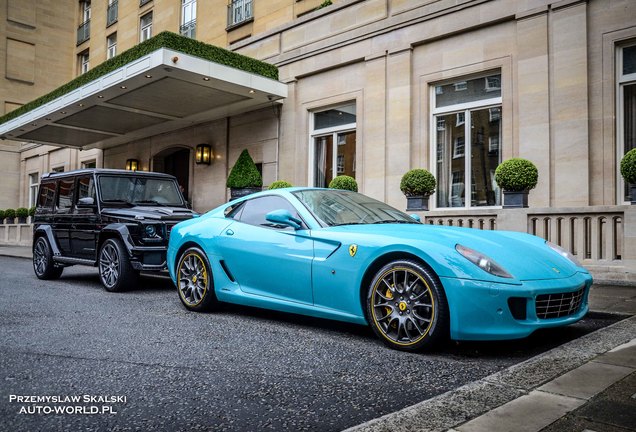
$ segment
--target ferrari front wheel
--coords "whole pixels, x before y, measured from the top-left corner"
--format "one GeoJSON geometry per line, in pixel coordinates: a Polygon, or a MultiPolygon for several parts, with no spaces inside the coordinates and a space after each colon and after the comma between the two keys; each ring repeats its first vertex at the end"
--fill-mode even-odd
{"type": "Polygon", "coordinates": [[[411,260],[397,260],[386,265],[379,270],[371,282],[367,297],[367,310],[370,323],[374,331],[385,344],[392,348],[407,351],[416,351],[435,344],[439,339],[446,336],[448,324],[448,310],[447,301],[442,286],[432,271],[419,263],[411,260]]]}
{"type": "Polygon", "coordinates": [[[200,312],[212,309],[217,303],[213,285],[212,274],[208,259],[203,251],[196,247],[192,247],[183,252],[178,262],[177,271],[177,286],[181,302],[189,310],[200,312]]]}

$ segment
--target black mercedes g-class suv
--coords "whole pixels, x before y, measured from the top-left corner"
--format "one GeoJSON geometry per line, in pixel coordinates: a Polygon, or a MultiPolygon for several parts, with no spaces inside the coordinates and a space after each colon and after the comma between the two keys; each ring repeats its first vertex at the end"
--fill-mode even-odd
{"type": "Polygon", "coordinates": [[[55,279],[60,277],[65,266],[78,264],[98,267],[100,280],[107,291],[121,291],[134,285],[140,271],[160,271],[166,269],[166,253],[170,231],[176,223],[193,217],[197,214],[188,208],[175,177],[161,173],[103,169],[83,169],[69,172],[44,174],[41,179],[33,225],[33,265],[36,276],[41,279],[55,279]]]}

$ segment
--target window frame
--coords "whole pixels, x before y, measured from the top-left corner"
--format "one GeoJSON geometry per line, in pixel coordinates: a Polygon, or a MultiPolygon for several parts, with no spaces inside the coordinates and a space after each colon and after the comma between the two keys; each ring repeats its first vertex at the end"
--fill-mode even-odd
{"type": "Polygon", "coordinates": [[[154,18],[152,9],[139,18],[139,43],[144,42],[152,37],[152,29],[154,18]],[[148,17],[150,18],[149,23],[143,25],[143,20],[148,17]],[[145,36],[147,32],[147,38],[145,36]]]}
{"type": "Polygon", "coordinates": [[[37,205],[38,198],[39,192],[40,178],[39,173],[38,171],[32,172],[28,174],[29,186],[29,208],[37,205]],[[37,180],[34,184],[33,180],[33,176],[37,176],[37,180]]]}
{"type": "Polygon", "coordinates": [[[356,149],[354,161],[354,167],[357,166],[356,160],[358,153],[358,133],[357,128],[358,104],[356,100],[353,100],[323,107],[309,111],[309,159],[308,180],[307,184],[313,187],[321,187],[314,184],[316,169],[315,147],[317,138],[332,136],[332,160],[331,162],[333,177],[337,176],[338,162],[338,134],[343,134],[352,132],[356,132],[356,149]],[[315,115],[327,111],[336,109],[354,104],[356,108],[356,122],[319,129],[315,129],[315,115]]]}
{"type": "Polygon", "coordinates": [[[108,35],[106,39],[107,53],[107,60],[112,58],[117,55],[117,32],[114,32],[109,35],[108,35]]]}
{"type": "MultiPolygon", "coordinates": [[[[471,168],[472,144],[472,134],[471,130],[472,120],[471,112],[475,110],[497,108],[501,109],[499,121],[503,122],[502,116],[503,110],[503,88],[499,96],[462,103],[437,107],[436,103],[437,87],[458,83],[467,83],[472,80],[485,79],[494,75],[500,75],[500,85],[503,80],[503,70],[489,70],[465,76],[464,75],[438,82],[429,82],[429,105],[430,109],[429,120],[429,165],[430,171],[439,183],[439,174],[437,169],[439,153],[437,139],[437,116],[456,114],[457,126],[464,125],[464,165],[463,169],[464,177],[464,206],[450,207],[438,207],[437,202],[438,189],[434,192],[431,204],[431,209],[449,211],[483,209],[500,209],[503,205],[481,206],[471,206],[473,185],[471,168]],[[459,122],[459,113],[464,113],[463,122],[459,122]]],[[[500,134],[499,145],[500,159],[502,159],[501,144],[502,140],[500,134]]],[[[451,154],[454,159],[455,151],[455,144],[453,140],[453,148],[451,154]]],[[[453,183],[449,182],[449,193],[453,183]]]]}
{"type": "Polygon", "coordinates": [[[631,40],[625,43],[616,46],[615,50],[616,72],[616,82],[615,86],[616,96],[616,157],[616,202],[620,205],[629,205],[630,201],[625,196],[625,190],[626,184],[620,172],[620,162],[625,154],[625,148],[624,129],[625,125],[624,98],[624,88],[629,85],[636,85],[636,72],[625,75],[623,73],[623,49],[636,46],[636,40],[631,40]]]}
{"type": "Polygon", "coordinates": [[[90,53],[88,49],[78,54],[78,57],[79,75],[81,75],[89,71],[90,69],[90,53]]]}

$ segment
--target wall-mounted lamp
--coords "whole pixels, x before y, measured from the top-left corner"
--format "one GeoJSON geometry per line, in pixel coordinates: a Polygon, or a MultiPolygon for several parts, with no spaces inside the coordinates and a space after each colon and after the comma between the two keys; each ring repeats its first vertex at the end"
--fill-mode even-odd
{"type": "Polygon", "coordinates": [[[195,155],[195,160],[196,164],[204,164],[209,165],[211,162],[212,154],[212,150],[210,145],[206,144],[200,144],[196,146],[195,155]]]}
{"type": "Polygon", "coordinates": [[[136,159],[127,159],[125,167],[126,170],[135,171],[137,171],[139,166],[139,161],[136,159]]]}

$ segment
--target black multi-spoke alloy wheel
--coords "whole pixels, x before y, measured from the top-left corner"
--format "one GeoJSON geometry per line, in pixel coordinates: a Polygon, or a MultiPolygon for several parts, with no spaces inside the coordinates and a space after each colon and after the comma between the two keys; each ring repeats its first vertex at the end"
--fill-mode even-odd
{"type": "Polygon", "coordinates": [[[214,291],[214,287],[210,265],[205,253],[200,249],[196,247],[192,247],[183,252],[178,262],[177,271],[177,287],[180,299],[184,306],[190,310],[199,312],[211,310],[216,306],[217,300],[214,291]]]}
{"type": "Polygon", "coordinates": [[[63,266],[59,266],[55,264],[51,248],[47,238],[43,237],[38,237],[33,246],[33,265],[36,276],[40,279],[47,280],[56,279],[60,277],[63,271],[63,266]]]}
{"type": "Polygon", "coordinates": [[[367,311],[371,326],[380,339],[391,348],[407,351],[416,351],[433,345],[442,338],[447,337],[448,320],[448,310],[447,301],[442,286],[431,270],[412,260],[398,260],[390,263],[381,268],[374,277],[369,288],[367,299],[367,311]]]}
{"type": "Polygon", "coordinates": [[[138,278],[138,272],[132,267],[127,252],[120,239],[112,238],[106,240],[102,245],[99,251],[98,263],[99,275],[101,282],[106,290],[112,292],[118,292],[126,290],[133,287],[136,283],[138,278]]]}

